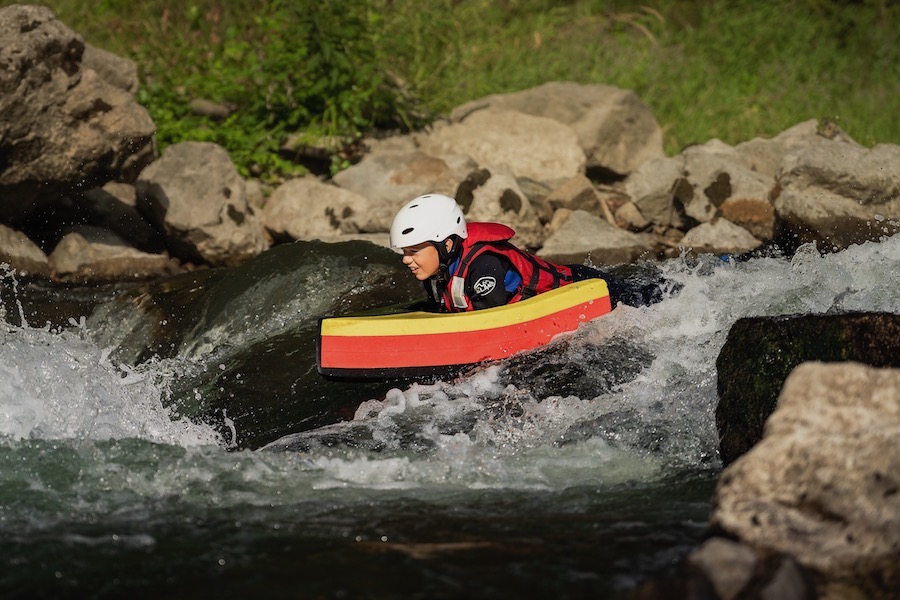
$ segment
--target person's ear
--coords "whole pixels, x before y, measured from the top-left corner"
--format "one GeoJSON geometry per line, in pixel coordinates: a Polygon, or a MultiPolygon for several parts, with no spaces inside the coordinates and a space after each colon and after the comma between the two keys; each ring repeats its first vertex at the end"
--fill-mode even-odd
{"type": "Polygon", "coordinates": [[[452,250],[453,246],[453,242],[452,238],[447,238],[444,243],[445,244],[445,248],[448,253],[452,250]]]}

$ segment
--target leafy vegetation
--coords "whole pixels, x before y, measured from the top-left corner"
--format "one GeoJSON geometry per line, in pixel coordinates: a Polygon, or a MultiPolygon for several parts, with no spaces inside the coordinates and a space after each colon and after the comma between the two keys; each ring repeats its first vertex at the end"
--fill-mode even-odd
{"type": "Polygon", "coordinates": [[[57,16],[95,45],[136,60],[143,83],[139,98],[157,123],[160,147],[184,140],[211,140],[225,146],[244,173],[272,179],[303,171],[285,144],[291,136],[300,136],[294,145],[325,143],[333,171],[347,164],[340,149],[372,131],[414,129],[462,103],[488,94],[515,91],[555,80],[610,84],[633,90],[649,105],[664,129],[666,150],[674,154],[687,145],[717,137],[729,143],[774,134],[808,118],[833,119],[860,143],[900,142],[900,123],[893,111],[900,88],[900,4],[887,0],[787,0],[783,2],[659,0],[655,2],[616,0],[338,0],[319,2],[308,0],[146,0],[140,4],[121,0],[96,0],[87,12],[79,0],[44,0],[57,16]],[[229,108],[227,117],[201,116],[190,104],[201,98],[229,108]]]}

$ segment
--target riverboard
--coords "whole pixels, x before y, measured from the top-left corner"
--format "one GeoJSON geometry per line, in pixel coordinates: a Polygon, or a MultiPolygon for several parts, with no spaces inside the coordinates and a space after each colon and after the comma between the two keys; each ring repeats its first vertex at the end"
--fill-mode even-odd
{"type": "Polygon", "coordinates": [[[320,319],[317,343],[317,370],[324,377],[347,379],[391,379],[445,373],[486,362],[504,359],[522,351],[534,349],[547,343],[559,334],[575,330],[581,324],[610,312],[611,303],[606,282],[601,279],[591,279],[570,284],[516,303],[488,309],[459,313],[433,313],[417,311],[371,316],[349,316],[320,319]]]}

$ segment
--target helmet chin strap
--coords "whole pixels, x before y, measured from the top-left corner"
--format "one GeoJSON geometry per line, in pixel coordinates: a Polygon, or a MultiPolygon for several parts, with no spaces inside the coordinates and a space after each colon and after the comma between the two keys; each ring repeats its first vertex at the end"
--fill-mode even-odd
{"type": "Polygon", "coordinates": [[[457,235],[453,235],[448,238],[451,242],[449,251],[446,247],[446,240],[433,243],[438,252],[439,260],[439,272],[446,277],[451,264],[459,255],[461,251],[461,240],[457,235]]]}

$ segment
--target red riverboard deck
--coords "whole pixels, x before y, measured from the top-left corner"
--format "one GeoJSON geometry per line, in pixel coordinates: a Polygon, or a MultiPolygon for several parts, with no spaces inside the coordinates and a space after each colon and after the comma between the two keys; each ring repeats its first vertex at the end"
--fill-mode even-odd
{"type": "Polygon", "coordinates": [[[606,283],[600,279],[591,279],[571,284],[516,303],[494,308],[460,313],[439,313],[411,312],[383,315],[322,318],[317,343],[317,369],[322,376],[351,379],[383,379],[409,377],[446,372],[456,368],[507,358],[517,353],[544,345],[557,335],[574,330],[581,324],[610,312],[611,304],[606,283]]]}

